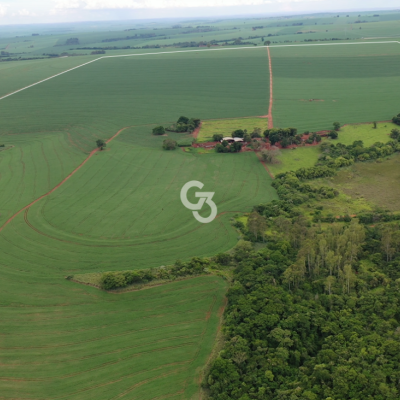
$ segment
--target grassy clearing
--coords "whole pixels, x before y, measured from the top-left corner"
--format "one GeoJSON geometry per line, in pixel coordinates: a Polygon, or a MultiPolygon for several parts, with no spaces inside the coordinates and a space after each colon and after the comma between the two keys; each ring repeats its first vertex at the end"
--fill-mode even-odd
{"type": "Polygon", "coordinates": [[[312,131],[331,128],[334,121],[339,121],[341,124],[388,120],[398,111],[397,92],[392,88],[400,86],[400,74],[398,66],[400,64],[399,43],[391,44],[376,44],[360,45],[271,48],[272,62],[274,81],[274,96],[273,111],[274,125],[280,127],[295,126],[301,131],[307,130],[312,131]]]}
{"type": "Polygon", "coordinates": [[[201,142],[213,141],[213,134],[221,134],[225,136],[230,136],[234,130],[239,129],[247,130],[250,134],[254,128],[261,128],[263,132],[268,126],[268,118],[240,118],[242,119],[234,118],[236,119],[212,120],[203,121],[201,129],[198,136],[198,141],[201,142]]]}
{"type": "MultiPolygon", "coordinates": [[[[348,204],[354,203],[359,208],[369,207],[371,209],[374,205],[386,209],[393,211],[400,211],[400,189],[398,184],[400,177],[399,167],[400,159],[399,155],[395,155],[381,163],[372,162],[358,163],[349,168],[339,171],[337,175],[330,179],[325,179],[320,182],[334,187],[343,192],[348,204]]],[[[315,184],[319,184],[316,180],[315,184]]]]}
{"type": "Polygon", "coordinates": [[[356,124],[344,126],[339,133],[339,137],[337,141],[338,142],[348,145],[352,144],[355,140],[361,140],[364,142],[364,146],[370,146],[379,141],[385,143],[390,140],[390,131],[398,126],[392,123],[386,122],[382,123],[378,123],[376,130],[371,123],[367,124],[356,124]]]}
{"type": "MultiPolygon", "coordinates": [[[[366,124],[353,124],[342,127],[339,133],[339,137],[337,140],[325,139],[323,140],[330,140],[332,144],[341,143],[348,145],[352,144],[355,140],[361,140],[364,142],[364,146],[370,146],[379,141],[384,143],[391,139],[389,135],[392,129],[398,126],[389,122],[377,123],[377,129],[373,128],[372,123],[366,124]]],[[[298,147],[296,150],[286,149],[281,150],[280,163],[267,166],[274,175],[279,173],[302,168],[306,168],[314,166],[318,159],[320,152],[320,146],[312,146],[308,147],[298,147]]]]}
{"type": "Polygon", "coordinates": [[[320,153],[320,146],[307,146],[303,147],[299,147],[294,149],[281,149],[281,155],[279,158],[280,164],[269,164],[268,167],[273,174],[275,175],[279,173],[296,170],[300,168],[306,168],[314,166],[317,160],[320,153]]]}

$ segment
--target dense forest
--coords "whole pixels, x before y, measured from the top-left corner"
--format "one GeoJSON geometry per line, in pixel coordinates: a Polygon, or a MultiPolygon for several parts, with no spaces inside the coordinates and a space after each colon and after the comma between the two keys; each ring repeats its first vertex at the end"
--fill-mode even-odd
{"type": "Polygon", "coordinates": [[[278,239],[266,238],[267,246],[256,252],[250,242],[243,242],[235,249],[234,260],[237,265],[234,270],[233,283],[227,295],[229,302],[225,315],[224,333],[226,341],[223,349],[213,364],[205,383],[209,390],[210,398],[217,400],[281,399],[294,400],[398,399],[400,395],[400,316],[398,306],[400,298],[400,232],[397,223],[372,227],[363,225],[355,218],[349,223],[336,222],[325,227],[312,225],[302,216],[291,219],[280,217],[274,221],[274,226],[279,235],[278,239]]]}
{"type": "Polygon", "coordinates": [[[332,219],[324,222],[317,217],[323,198],[332,198],[339,194],[330,188],[310,186],[306,180],[335,174],[338,167],[365,160],[367,154],[372,158],[379,158],[384,151],[389,154],[397,150],[395,142],[364,148],[361,142],[345,147],[331,145],[326,148],[319,166],[278,175],[273,184],[281,198],[270,203],[255,206],[246,223],[234,222],[244,238],[233,251],[228,262],[233,271],[232,284],[227,294],[228,300],[223,329],[224,346],[212,364],[202,385],[211,400],[249,400],[253,399],[290,400],[379,400],[400,398],[400,231],[397,215],[380,210],[374,214],[332,219]],[[314,218],[304,216],[301,207],[306,204],[315,209],[314,218]]]}

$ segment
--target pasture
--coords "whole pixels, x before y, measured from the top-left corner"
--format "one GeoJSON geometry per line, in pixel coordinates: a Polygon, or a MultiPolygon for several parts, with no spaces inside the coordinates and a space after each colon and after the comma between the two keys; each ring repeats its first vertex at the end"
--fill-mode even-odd
{"type": "Polygon", "coordinates": [[[364,124],[357,124],[347,125],[341,128],[339,132],[339,136],[337,141],[346,145],[351,145],[355,141],[363,141],[365,147],[370,146],[377,142],[381,142],[385,143],[391,140],[390,133],[392,129],[398,128],[398,126],[393,123],[389,122],[384,122],[380,123],[377,123],[377,128],[374,128],[372,123],[364,124]]]}
{"type": "Polygon", "coordinates": [[[215,120],[211,120],[203,121],[202,126],[197,138],[198,142],[202,142],[213,141],[213,134],[221,134],[225,136],[231,136],[232,132],[238,129],[247,130],[250,135],[254,128],[261,128],[262,132],[268,128],[268,118],[263,118],[251,117],[249,118],[243,118],[239,119],[237,118],[231,119],[215,120]]]}
{"type": "Polygon", "coordinates": [[[350,167],[339,171],[337,175],[330,179],[322,180],[323,183],[334,187],[353,199],[357,203],[361,204],[365,202],[392,211],[400,211],[400,191],[398,183],[400,178],[399,166],[400,162],[400,156],[394,155],[382,163],[370,162],[357,163],[350,167]]]}
{"type": "Polygon", "coordinates": [[[296,170],[300,168],[308,168],[314,166],[317,160],[320,153],[320,146],[305,146],[303,147],[298,147],[294,149],[281,149],[279,158],[278,156],[279,163],[275,164],[268,164],[268,168],[274,176],[279,173],[296,170]]]}

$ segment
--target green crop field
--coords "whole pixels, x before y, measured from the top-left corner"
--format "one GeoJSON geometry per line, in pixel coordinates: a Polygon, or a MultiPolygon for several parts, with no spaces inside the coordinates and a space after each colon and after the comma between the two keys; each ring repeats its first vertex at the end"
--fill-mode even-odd
{"type": "Polygon", "coordinates": [[[217,134],[222,134],[225,136],[230,136],[234,130],[240,129],[247,130],[250,134],[254,128],[261,128],[263,132],[268,126],[268,118],[243,118],[241,119],[233,119],[215,120],[211,120],[203,121],[201,129],[198,136],[198,142],[202,142],[213,141],[213,135],[219,133],[217,134]]]}
{"type": "MultiPolygon", "coordinates": [[[[277,199],[268,175],[254,153],[232,154],[199,154],[181,151],[164,151],[161,145],[165,138],[150,134],[155,124],[169,124],[182,114],[206,119],[265,114],[268,107],[266,51],[252,51],[146,57],[103,60],[65,74],[0,101],[0,109],[3,117],[0,141],[8,149],[0,152],[0,227],[15,213],[56,186],[85,160],[99,138],[107,139],[120,132],[102,152],[95,153],[63,185],[16,216],[0,233],[1,258],[2,352],[0,391],[2,397],[40,399],[131,399],[197,399],[201,372],[211,352],[219,324],[226,284],[222,278],[210,276],[188,279],[140,291],[115,295],[66,280],[67,275],[142,268],[171,264],[177,259],[186,260],[194,256],[210,256],[230,249],[237,243],[238,234],[229,221],[236,213],[250,211],[253,204],[277,199]],[[181,187],[190,180],[199,180],[204,183],[204,190],[214,192],[219,215],[211,224],[200,224],[182,204],[179,196],[181,187]],[[245,77],[246,85],[232,83],[233,78],[249,62],[253,73],[245,77]]],[[[184,140],[191,138],[188,134],[168,133],[169,139],[184,140]]],[[[194,188],[189,194],[189,200],[195,203],[194,188]]],[[[207,216],[210,210],[204,207],[202,215],[207,216]]]]}
{"type": "Polygon", "coordinates": [[[61,279],[59,269],[25,265],[23,270],[5,265],[2,259],[2,293],[1,392],[2,398],[57,399],[154,399],[163,396],[174,399],[191,399],[198,390],[198,378],[212,348],[219,320],[219,310],[222,306],[226,285],[222,279],[213,277],[199,277],[133,293],[111,295],[92,288],[75,284],[61,279]]]}
{"type": "Polygon", "coordinates": [[[342,124],[388,120],[398,112],[399,106],[397,91],[392,89],[400,86],[400,74],[398,66],[400,62],[400,43],[390,44],[369,44],[271,48],[274,89],[273,118],[274,126],[284,127],[295,126],[301,131],[307,130],[313,131],[331,128],[334,121],[338,121],[342,124]]]}

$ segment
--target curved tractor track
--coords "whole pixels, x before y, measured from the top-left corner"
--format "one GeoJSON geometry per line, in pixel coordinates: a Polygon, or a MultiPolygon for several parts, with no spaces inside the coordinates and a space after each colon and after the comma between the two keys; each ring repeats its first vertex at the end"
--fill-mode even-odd
{"type": "MultiPolygon", "coordinates": [[[[22,212],[29,209],[33,205],[42,199],[50,195],[60,187],[74,175],[78,171],[86,164],[93,155],[99,151],[97,147],[96,149],[92,150],[85,160],[77,167],[66,177],[58,184],[52,189],[48,192],[42,195],[21,209],[17,212],[4,223],[0,228],[0,232],[16,217],[22,212]]],[[[123,131],[130,127],[125,127],[119,130],[119,131],[106,141],[107,144],[113,140],[116,137],[123,131]]]]}

